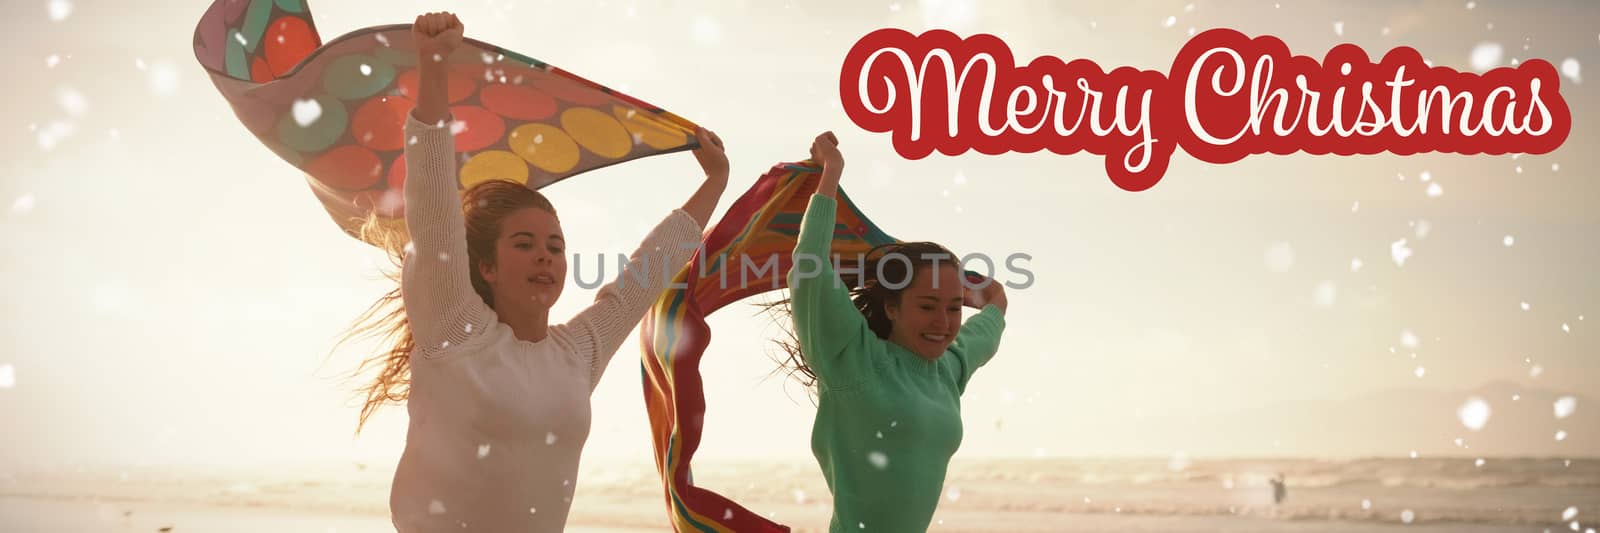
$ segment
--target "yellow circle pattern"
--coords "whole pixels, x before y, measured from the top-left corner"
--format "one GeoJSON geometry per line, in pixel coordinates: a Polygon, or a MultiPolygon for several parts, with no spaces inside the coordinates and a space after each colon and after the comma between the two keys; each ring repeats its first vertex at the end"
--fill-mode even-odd
{"type": "Polygon", "coordinates": [[[575,107],[563,112],[561,118],[562,127],[584,148],[603,157],[614,159],[627,155],[632,149],[633,143],[628,131],[614,118],[608,114],[591,108],[575,107]]]}
{"type": "Polygon", "coordinates": [[[531,123],[515,128],[508,137],[508,144],[516,155],[550,174],[565,172],[575,167],[579,161],[580,152],[577,144],[561,129],[543,123],[531,123]]]}
{"type": "Polygon", "coordinates": [[[464,188],[469,188],[480,183],[493,180],[509,180],[524,184],[528,182],[529,174],[528,166],[517,155],[510,152],[499,150],[482,151],[472,157],[461,167],[459,179],[464,188]]]}
{"type": "Polygon", "coordinates": [[[615,116],[634,137],[651,148],[660,150],[679,147],[686,144],[686,136],[680,129],[674,129],[657,117],[638,112],[634,109],[618,105],[613,105],[613,112],[615,116]]]}

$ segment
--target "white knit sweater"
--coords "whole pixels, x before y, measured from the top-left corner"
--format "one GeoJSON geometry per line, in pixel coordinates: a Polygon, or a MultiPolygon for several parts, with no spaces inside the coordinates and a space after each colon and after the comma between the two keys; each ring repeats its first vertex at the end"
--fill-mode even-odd
{"type": "Polygon", "coordinates": [[[425,124],[407,116],[405,214],[414,247],[404,260],[402,293],[417,347],[411,358],[410,420],[405,450],[396,471],[390,501],[393,522],[400,532],[475,531],[561,531],[571,506],[580,457],[591,424],[590,395],[607,364],[664,287],[663,265],[674,271],[688,260],[701,236],[701,226],[682,210],[675,210],[650,233],[630,259],[630,270],[648,267],[651,287],[643,286],[634,276],[622,276],[601,288],[594,303],[565,324],[551,325],[547,337],[537,342],[520,341],[472,289],[451,130],[447,127],[425,124]]]}

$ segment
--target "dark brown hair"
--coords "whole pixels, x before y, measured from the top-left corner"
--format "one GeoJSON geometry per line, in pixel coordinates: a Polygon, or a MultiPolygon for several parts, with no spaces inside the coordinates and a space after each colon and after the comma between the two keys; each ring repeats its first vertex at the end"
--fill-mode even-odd
{"type": "MultiPolygon", "coordinates": [[[[904,290],[911,285],[920,270],[942,263],[960,268],[955,254],[939,244],[928,242],[910,242],[881,245],[873,248],[867,253],[858,273],[840,274],[840,279],[848,289],[854,306],[864,317],[870,330],[882,340],[890,336],[893,325],[886,310],[889,305],[899,305],[904,290]]],[[[797,335],[793,329],[791,299],[787,298],[775,302],[760,304],[779,323],[787,338],[774,341],[784,353],[777,357],[780,368],[776,371],[788,374],[809,389],[814,388],[817,381],[800,348],[797,335]]]]}

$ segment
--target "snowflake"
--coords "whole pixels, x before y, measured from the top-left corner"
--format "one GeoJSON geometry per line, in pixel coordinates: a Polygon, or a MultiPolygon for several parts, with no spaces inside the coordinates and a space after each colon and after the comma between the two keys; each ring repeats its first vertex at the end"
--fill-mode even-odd
{"type": "Polygon", "coordinates": [[[308,127],[319,119],[322,114],[322,109],[320,103],[312,99],[298,99],[293,102],[292,109],[293,120],[301,127],[308,127]]]}
{"type": "Polygon", "coordinates": [[[1399,240],[1391,243],[1391,257],[1395,264],[1402,267],[1407,259],[1413,254],[1412,250],[1407,247],[1407,239],[1403,238],[1399,240]]]}
{"type": "Polygon", "coordinates": [[[1561,396],[1553,403],[1554,414],[1557,419],[1563,419],[1573,414],[1576,407],[1576,398],[1572,396],[1561,396]]]}
{"type": "Polygon", "coordinates": [[[1574,58],[1567,58],[1562,61],[1560,68],[1561,73],[1570,79],[1575,83],[1581,83],[1580,68],[1581,66],[1578,60],[1574,58]]]}
{"type": "Polygon", "coordinates": [[[1503,48],[1500,44],[1491,42],[1483,42],[1475,46],[1471,52],[1470,57],[1470,62],[1473,69],[1480,73],[1491,69],[1499,65],[1502,59],[1503,52],[1503,48]]]}
{"type": "Polygon", "coordinates": [[[61,22],[71,15],[73,10],[73,6],[69,0],[51,0],[47,5],[49,18],[54,22],[61,22]]]}
{"type": "Polygon", "coordinates": [[[1491,409],[1487,402],[1478,397],[1471,397],[1468,401],[1458,408],[1457,413],[1458,417],[1464,426],[1474,431],[1478,431],[1482,429],[1491,415],[1491,409]]]}

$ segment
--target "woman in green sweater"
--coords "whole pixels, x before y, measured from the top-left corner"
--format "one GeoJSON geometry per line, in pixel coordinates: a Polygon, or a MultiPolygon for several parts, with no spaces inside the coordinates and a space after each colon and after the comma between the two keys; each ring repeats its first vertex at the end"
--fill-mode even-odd
{"type": "Polygon", "coordinates": [[[963,438],[959,399],[974,372],[996,353],[1005,324],[1006,295],[1001,283],[991,281],[981,288],[966,288],[955,254],[934,243],[909,243],[877,249],[850,283],[833,270],[830,250],[834,234],[837,186],[844,166],[834,135],[825,132],[814,140],[811,157],[824,168],[817,193],[811,198],[794,253],[794,266],[789,273],[790,305],[799,350],[791,350],[791,365],[816,381],[819,404],[812,435],[812,448],[835,500],[830,531],[926,531],[941,494],[948,463],[963,438]],[[982,310],[962,325],[963,305],[982,310]]]}

